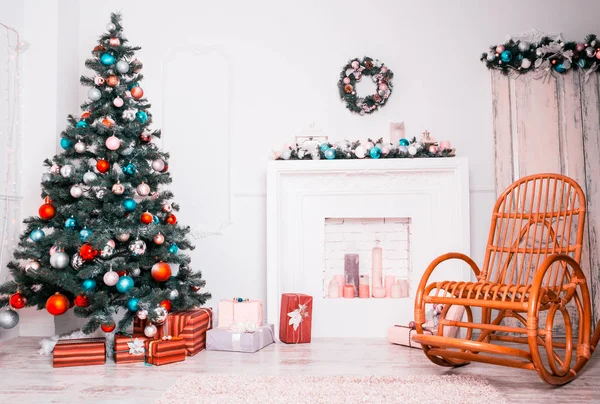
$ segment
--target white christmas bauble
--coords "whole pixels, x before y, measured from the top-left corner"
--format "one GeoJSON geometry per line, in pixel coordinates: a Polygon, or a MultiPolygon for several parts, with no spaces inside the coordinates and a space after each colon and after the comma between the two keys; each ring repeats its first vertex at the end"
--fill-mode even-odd
{"type": "Polygon", "coordinates": [[[408,153],[412,156],[416,155],[418,150],[416,146],[412,145],[409,147],[408,148],[408,153]]]}
{"type": "Polygon", "coordinates": [[[40,267],[40,263],[37,261],[32,261],[28,263],[25,269],[27,270],[25,271],[37,271],[40,267]]]}
{"type": "Polygon", "coordinates": [[[530,45],[526,42],[520,42],[518,46],[519,50],[522,52],[524,52],[528,50],[530,45]]]}
{"type": "Polygon", "coordinates": [[[521,67],[525,69],[529,68],[531,65],[531,61],[529,59],[525,58],[521,60],[521,67]]]}
{"type": "Polygon", "coordinates": [[[119,60],[116,65],[116,67],[118,72],[123,74],[128,72],[130,67],[128,62],[121,60],[119,60]]]}
{"type": "Polygon", "coordinates": [[[130,270],[130,275],[135,277],[140,275],[141,272],[140,268],[134,268],[130,270]]]}
{"type": "Polygon", "coordinates": [[[79,141],[74,145],[74,149],[77,153],[81,154],[85,152],[86,150],[86,144],[83,142],[79,141]]]}
{"type": "Polygon", "coordinates": [[[75,198],[80,198],[83,194],[83,190],[80,186],[76,185],[75,185],[71,187],[70,192],[71,196],[75,198]]]}
{"type": "Polygon", "coordinates": [[[118,233],[115,237],[118,241],[123,242],[124,242],[128,241],[130,237],[130,233],[126,232],[122,232],[124,233],[118,233]]]}
{"type": "Polygon", "coordinates": [[[93,101],[97,101],[100,100],[101,96],[101,91],[98,89],[93,87],[88,90],[88,98],[93,101]]]}
{"type": "Polygon", "coordinates": [[[299,159],[303,159],[305,155],[305,150],[299,150],[297,153],[299,159]]]}
{"type": "Polygon", "coordinates": [[[113,105],[118,108],[122,107],[124,104],[124,102],[122,98],[120,97],[115,97],[113,101],[113,105]]]}
{"type": "Polygon", "coordinates": [[[60,168],[60,172],[63,177],[67,178],[71,176],[73,172],[73,166],[71,165],[66,165],[60,168]]]}
{"type": "Polygon", "coordinates": [[[107,30],[110,31],[114,31],[116,28],[115,24],[111,22],[106,25],[107,30]]]}
{"type": "Polygon", "coordinates": [[[89,184],[97,179],[97,175],[93,172],[89,171],[83,175],[83,181],[85,184],[89,184]]]}
{"type": "Polygon", "coordinates": [[[155,336],[157,332],[157,328],[155,325],[151,324],[149,325],[147,325],[144,329],[144,334],[147,336],[145,337],[151,338],[155,336]]]}
{"type": "Polygon", "coordinates": [[[62,269],[67,267],[69,263],[69,256],[65,253],[61,251],[54,253],[50,258],[50,263],[53,268],[62,269]]]}
{"type": "Polygon", "coordinates": [[[125,189],[125,187],[121,184],[118,182],[112,186],[112,192],[116,195],[120,195],[124,193],[125,189]]]}
{"type": "Polygon", "coordinates": [[[588,57],[593,57],[595,55],[596,51],[593,47],[590,47],[586,48],[586,53],[588,57]]]}
{"type": "Polygon", "coordinates": [[[366,155],[366,150],[363,146],[359,145],[354,151],[355,154],[357,158],[361,159],[365,157],[366,155]]]}
{"type": "Polygon", "coordinates": [[[399,153],[406,154],[408,153],[408,147],[406,146],[401,145],[397,147],[399,148],[398,149],[399,153]]]}
{"type": "Polygon", "coordinates": [[[105,145],[108,149],[113,151],[118,149],[119,148],[121,144],[121,140],[115,136],[113,135],[109,137],[108,137],[105,142],[105,145]]]}
{"type": "Polygon", "coordinates": [[[111,270],[111,271],[106,272],[103,277],[103,280],[105,284],[109,286],[113,286],[117,284],[119,279],[119,276],[117,272],[111,270]]]}
{"type": "Polygon", "coordinates": [[[137,317],[142,320],[146,319],[148,315],[148,311],[144,309],[142,309],[137,312],[137,317]]]}
{"type": "Polygon", "coordinates": [[[536,51],[536,55],[539,57],[543,56],[544,54],[544,52],[540,49],[538,48],[536,51]]]}
{"type": "Polygon", "coordinates": [[[494,53],[492,52],[490,52],[487,56],[487,61],[491,61],[490,62],[494,61],[496,57],[494,53]]]}
{"type": "Polygon", "coordinates": [[[145,196],[149,195],[150,191],[150,187],[148,185],[143,182],[137,186],[136,189],[137,193],[141,196],[145,196]]]}
{"type": "Polygon", "coordinates": [[[161,159],[157,159],[152,162],[152,167],[155,171],[160,172],[164,170],[165,166],[165,162],[161,159]]]}
{"type": "Polygon", "coordinates": [[[178,298],[179,297],[179,293],[178,290],[174,289],[175,290],[171,290],[171,292],[169,294],[169,300],[174,300],[178,298]]]}
{"type": "Polygon", "coordinates": [[[136,111],[132,109],[128,109],[124,111],[123,111],[122,115],[123,119],[127,121],[131,121],[135,120],[136,112],[136,111]]]}
{"type": "Polygon", "coordinates": [[[282,158],[285,160],[289,160],[291,157],[291,150],[287,149],[282,152],[282,158]]]}
{"type": "Polygon", "coordinates": [[[134,255],[142,255],[145,253],[146,249],[146,243],[142,240],[136,240],[132,242],[131,242],[128,248],[134,255]]]}

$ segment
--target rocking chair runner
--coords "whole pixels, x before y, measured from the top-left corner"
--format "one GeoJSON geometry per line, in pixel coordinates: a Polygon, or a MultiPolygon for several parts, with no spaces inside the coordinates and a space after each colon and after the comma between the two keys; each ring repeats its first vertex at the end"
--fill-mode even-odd
{"type": "Polygon", "coordinates": [[[598,328],[591,342],[591,314],[590,297],[585,277],[579,265],[583,241],[586,203],[583,191],[573,179],[557,174],[539,174],[520,179],[505,190],[495,204],[484,262],[481,271],[472,259],[462,253],[449,253],[436,258],[425,271],[416,293],[415,318],[417,333],[412,339],[422,344],[425,355],[433,362],[442,366],[459,366],[475,361],[526,369],[535,370],[546,383],[562,386],[574,379],[589,359],[600,335],[598,328]],[[439,264],[450,259],[461,259],[471,267],[476,276],[477,282],[448,281],[428,283],[430,276],[439,264]],[[439,321],[437,335],[424,335],[425,304],[441,303],[445,305],[439,321]],[[452,304],[466,306],[467,321],[448,320],[444,317],[452,304]],[[443,337],[444,326],[455,326],[467,329],[465,338],[443,337]],[[493,344],[492,341],[504,341],[525,345],[525,350],[511,346],[493,344]],[[474,321],[472,307],[481,307],[481,322],[474,321]],[[502,321],[508,318],[525,326],[503,325],[502,321]],[[481,330],[475,339],[472,330],[481,330]],[[563,320],[557,322],[559,313],[563,320]]]}

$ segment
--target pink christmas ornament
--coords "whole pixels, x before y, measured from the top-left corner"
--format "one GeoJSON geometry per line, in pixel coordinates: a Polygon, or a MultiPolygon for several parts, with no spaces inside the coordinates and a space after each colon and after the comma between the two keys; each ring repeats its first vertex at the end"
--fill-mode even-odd
{"type": "Polygon", "coordinates": [[[106,245],[112,247],[110,248],[115,248],[116,246],[116,244],[114,240],[110,239],[109,239],[106,244],[106,245]]]}
{"type": "Polygon", "coordinates": [[[160,172],[164,170],[165,166],[165,164],[163,160],[161,159],[157,159],[152,162],[152,167],[154,171],[160,172]]]}
{"type": "Polygon", "coordinates": [[[371,142],[366,142],[364,145],[365,149],[368,151],[374,147],[374,144],[371,142]]]}
{"type": "Polygon", "coordinates": [[[119,38],[110,38],[109,41],[109,45],[115,47],[120,45],[120,41],[119,38]]]}
{"type": "Polygon", "coordinates": [[[438,152],[438,147],[434,145],[431,145],[429,148],[429,152],[435,154],[438,152]]]}
{"type": "Polygon", "coordinates": [[[354,70],[358,69],[359,67],[359,62],[355,60],[355,61],[352,62],[351,65],[354,70]]]}
{"type": "Polygon", "coordinates": [[[596,58],[599,59],[600,59],[600,51],[599,49],[596,53],[596,58]]]}
{"type": "Polygon", "coordinates": [[[391,150],[390,151],[390,147],[387,146],[383,146],[381,150],[382,154],[385,155],[389,154],[391,150]]]}
{"type": "Polygon", "coordinates": [[[164,204],[163,204],[162,208],[163,212],[168,213],[170,213],[172,210],[172,206],[170,204],[166,203],[164,204]]]}
{"type": "Polygon", "coordinates": [[[142,183],[138,185],[136,189],[137,193],[141,196],[147,196],[150,192],[150,187],[146,184],[143,181],[142,183]]]}
{"type": "Polygon", "coordinates": [[[504,52],[505,48],[503,45],[498,45],[496,48],[496,53],[500,54],[500,53],[504,52]]]}
{"type": "Polygon", "coordinates": [[[118,149],[120,147],[121,143],[120,139],[119,139],[113,135],[106,139],[105,144],[108,149],[113,151],[118,149]]]}
{"type": "Polygon", "coordinates": [[[56,174],[58,174],[60,171],[60,166],[56,164],[53,164],[50,169],[50,172],[56,174]]]}
{"type": "Polygon", "coordinates": [[[385,66],[383,66],[380,71],[382,74],[386,73],[388,70],[389,69],[385,66]]]}
{"type": "Polygon", "coordinates": [[[96,76],[94,79],[94,82],[96,86],[101,86],[105,83],[105,79],[104,78],[100,76],[96,76]]]}
{"type": "Polygon", "coordinates": [[[345,84],[349,84],[351,82],[350,78],[346,77],[343,79],[343,83],[345,84]]]}
{"type": "Polygon", "coordinates": [[[578,45],[577,43],[576,49],[578,52],[582,52],[585,48],[585,45],[580,43],[578,45]]]}
{"type": "Polygon", "coordinates": [[[159,199],[157,198],[161,195],[157,192],[153,192],[151,195],[151,199],[154,200],[159,199]]]}
{"type": "Polygon", "coordinates": [[[113,101],[113,105],[118,108],[122,107],[124,104],[124,100],[122,98],[118,97],[116,97],[113,101]]]}
{"type": "Polygon", "coordinates": [[[379,90],[382,91],[387,91],[388,87],[387,84],[383,83],[379,84],[379,90]]]}

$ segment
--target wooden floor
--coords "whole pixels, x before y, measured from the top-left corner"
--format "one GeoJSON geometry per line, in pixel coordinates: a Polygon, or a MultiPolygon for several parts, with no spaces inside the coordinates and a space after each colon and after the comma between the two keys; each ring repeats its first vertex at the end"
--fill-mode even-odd
{"type": "MultiPolygon", "coordinates": [[[[254,354],[219,352],[202,352],[194,357],[188,357],[185,362],[161,367],[147,367],[142,364],[116,365],[110,360],[103,366],[63,368],[55,369],[51,367],[51,357],[37,355],[38,338],[21,337],[0,344],[0,403],[133,403],[152,402],[174,383],[180,376],[190,373],[261,374],[370,375],[386,375],[402,377],[411,374],[473,374],[485,376],[511,403],[555,403],[559,394],[562,402],[575,403],[600,403],[600,354],[591,360],[578,379],[568,385],[558,389],[545,385],[534,372],[475,363],[460,368],[452,369],[438,367],[429,362],[420,350],[391,345],[384,340],[358,339],[339,340],[329,339],[314,340],[311,344],[296,345],[274,344],[254,354]]],[[[435,386],[432,386],[432,402],[435,402],[435,386]]]]}

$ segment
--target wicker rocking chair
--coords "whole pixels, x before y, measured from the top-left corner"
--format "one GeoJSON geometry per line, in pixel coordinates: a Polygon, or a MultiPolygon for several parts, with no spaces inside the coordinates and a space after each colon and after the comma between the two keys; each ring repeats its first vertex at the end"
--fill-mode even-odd
{"type": "Polygon", "coordinates": [[[505,190],[495,204],[484,262],[481,271],[472,259],[462,253],[448,253],[435,259],[426,270],[416,293],[415,318],[417,332],[412,340],[422,344],[425,355],[433,362],[442,366],[461,366],[473,361],[533,370],[546,382],[553,385],[563,385],[574,379],[587,362],[600,336],[597,329],[592,341],[590,296],[584,274],[579,265],[583,243],[586,201],[582,190],[574,180],[558,174],[539,174],[520,179],[505,190]],[[473,282],[444,281],[430,283],[429,278],[439,264],[450,259],[463,260],[471,267],[477,280],[473,282]],[[438,335],[423,335],[426,304],[444,304],[438,325],[438,335]],[[468,319],[459,321],[445,319],[446,314],[451,305],[463,305],[468,319]],[[465,335],[454,338],[443,337],[443,329],[447,326],[459,327],[465,335]],[[472,308],[481,308],[481,319],[476,322],[472,308]],[[498,345],[494,341],[504,341],[512,344],[498,345]]]}

